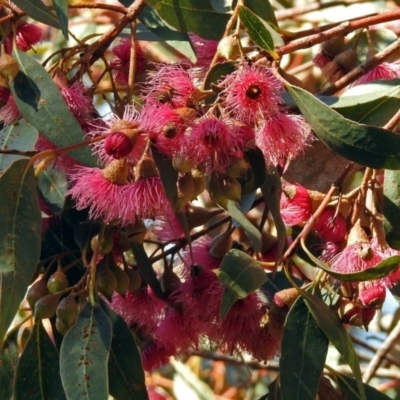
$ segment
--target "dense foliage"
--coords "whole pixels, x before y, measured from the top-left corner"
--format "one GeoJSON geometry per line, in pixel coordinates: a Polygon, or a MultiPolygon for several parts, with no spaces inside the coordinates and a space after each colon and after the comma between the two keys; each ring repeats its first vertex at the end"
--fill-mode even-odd
{"type": "Polygon", "coordinates": [[[170,0],[66,1],[16,0],[0,4],[1,43],[0,50],[0,338],[0,399],[124,399],[210,398],[306,400],[351,399],[385,399],[399,395],[398,380],[382,380],[378,370],[384,359],[398,368],[400,364],[388,355],[400,335],[396,318],[382,346],[365,364],[353,344],[372,348],[356,335],[376,323],[390,291],[396,298],[400,280],[400,137],[397,130],[400,118],[399,9],[396,2],[349,0],[343,2],[170,0]],[[338,368],[327,355],[334,347],[346,369],[338,368]],[[242,377],[244,365],[256,372],[241,382],[242,377]],[[227,374],[217,372],[220,361],[226,364],[227,374]]]}

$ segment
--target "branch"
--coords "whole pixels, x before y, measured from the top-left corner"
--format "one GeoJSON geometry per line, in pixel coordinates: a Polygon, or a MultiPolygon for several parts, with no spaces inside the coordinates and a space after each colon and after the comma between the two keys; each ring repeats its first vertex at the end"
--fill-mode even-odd
{"type": "MultiPolygon", "coordinates": [[[[365,28],[372,25],[395,20],[400,19],[400,10],[399,8],[392,11],[380,13],[380,14],[359,19],[343,22],[333,28],[329,29],[324,32],[317,33],[303,38],[305,32],[309,33],[310,30],[296,33],[297,38],[300,34],[302,39],[295,39],[288,44],[276,49],[277,54],[280,56],[291,53],[297,50],[308,48],[321,43],[335,36],[342,35],[346,35],[358,29],[365,28]]],[[[315,29],[310,31],[315,32],[315,29]]]]}

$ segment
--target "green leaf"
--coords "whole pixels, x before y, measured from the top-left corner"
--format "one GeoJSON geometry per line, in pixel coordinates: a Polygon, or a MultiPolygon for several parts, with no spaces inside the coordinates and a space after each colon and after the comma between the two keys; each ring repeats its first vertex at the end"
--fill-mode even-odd
{"type": "Polygon", "coordinates": [[[372,280],[379,279],[386,276],[394,271],[399,267],[400,261],[400,255],[397,255],[389,257],[372,267],[362,271],[351,273],[341,273],[334,271],[326,264],[313,255],[308,249],[303,241],[301,243],[303,249],[306,253],[309,258],[320,268],[336,279],[346,282],[360,282],[372,280]]]}
{"type": "Polygon", "coordinates": [[[12,335],[11,333],[3,343],[0,349],[0,398],[6,400],[11,399],[13,390],[13,385],[15,372],[19,358],[18,349],[17,336],[18,338],[18,330],[15,330],[12,335]]]}
{"type": "Polygon", "coordinates": [[[382,127],[393,117],[400,107],[400,79],[388,81],[376,81],[366,84],[357,86],[346,91],[342,96],[338,97],[321,96],[320,99],[329,105],[343,116],[349,119],[360,123],[382,127]]]}
{"type": "Polygon", "coordinates": [[[64,172],[60,170],[48,167],[41,172],[38,178],[38,186],[40,191],[51,211],[57,214],[61,212],[63,208],[65,201],[66,193],[68,184],[66,176],[64,172]]]}
{"type": "Polygon", "coordinates": [[[59,356],[58,352],[41,323],[39,321],[33,328],[18,363],[16,372],[14,390],[14,400],[61,400],[66,399],[64,391],[61,382],[59,370],[59,356]]]}
{"type": "Polygon", "coordinates": [[[282,400],[280,386],[280,376],[278,376],[273,382],[269,384],[268,389],[268,394],[264,396],[257,400],[282,400]]]}
{"type": "Polygon", "coordinates": [[[281,180],[278,170],[273,166],[266,166],[266,175],[264,184],[261,186],[261,190],[274,221],[277,232],[278,241],[278,245],[276,257],[276,261],[277,263],[282,256],[286,243],[286,228],[281,216],[280,209],[280,203],[281,191],[282,187],[281,180]]]}
{"type": "Polygon", "coordinates": [[[269,29],[265,26],[268,26],[256,15],[246,7],[241,6],[239,9],[239,17],[247,32],[250,37],[256,45],[265,50],[276,60],[280,59],[278,55],[275,51],[275,44],[272,36],[269,29]]]}
{"type": "Polygon", "coordinates": [[[206,90],[210,90],[212,84],[217,84],[220,79],[225,76],[230,74],[235,71],[236,66],[238,63],[234,61],[225,61],[227,62],[218,63],[216,64],[208,71],[204,81],[204,89],[206,90]]]}
{"type": "Polygon", "coordinates": [[[35,179],[32,167],[28,167],[29,160],[23,159],[14,162],[0,178],[0,206],[1,210],[0,219],[0,277],[1,281],[0,298],[0,343],[2,342],[6,331],[13,319],[25,294],[28,285],[40,256],[41,232],[41,213],[38,199],[35,179]]]}
{"type": "Polygon", "coordinates": [[[76,323],[66,334],[62,342],[60,354],[60,367],[62,383],[68,399],[95,400],[108,400],[108,362],[111,345],[112,331],[111,323],[105,312],[99,307],[86,303],[79,315],[76,323]]]}
{"type": "Polygon", "coordinates": [[[245,216],[241,211],[236,203],[232,200],[228,200],[227,206],[227,210],[229,214],[233,219],[240,224],[240,225],[245,231],[248,237],[252,244],[255,251],[258,252],[261,250],[262,243],[262,239],[261,234],[257,229],[245,216]]]}
{"type": "MultiPolygon", "coordinates": [[[[37,130],[23,119],[21,119],[15,124],[7,126],[0,131],[0,148],[3,149],[25,151],[32,151],[37,141],[39,135],[37,130]]],[[[15,160],[26,158],[25,157],[17,155],[0,154],[0,177],[4,172],[15,160]]]]}
{"type": "Polygon", "coordinates": [[[383,224],[387,242],[391,248],[399,250],[400,248],[400,171],[396,171],[384,170],[384,196],[383,200],[384,206],[384,219],[383,224]]]}
{"type": "Polygon", "coordinates": [[[53,4],[56,14],[58,18],[61,30],[66,40],[68,40],[69,39],[68,34],[68,4],[67,0],[53,0],[53,4]]]}
{"type": "Polygon", "coordinates": [[[225,27],[229,20],[229,15],[215,12],[209,0],[148,0],[146,3],[155,8],[159,15],[168,23],[181,32],[192,32],[206,39],[216,40],[220,40],[224,34],[225,27]]]}
{"type": "Polygon", "coordinates": [[[264,270],[260,267],[259,263],[246,253],[236,249],[232,249],[227,252],[222,261],[218,273],[218,277],[224,288],[224,291],[221,303],[220,314],[221,321],[225,317],[232,305],[239,299],[243,299],[249,294],[260,288],[267,280],[267,276],[264,270]]]}
{"type": "Polygon", "coordinates": [[[192,45],[188,34],[184,32],[179,32],[168,24],[162,19],[160,17],[154,9],[146,5],[140,13],[138,17],[139,21],[144,25],[152,32],[160,38],[160,40],[164,41],[172,47],[188,58],[192,63],[196,62],[196,55],[192,45]]]}
{"type": "Polygon", "coordinates": [[[172,161],[165,155],[159,152],[156,146],[152,146],[151,150],[153,158],[155,162],[160,175],[161,180],[166,194],[173,208],[177,202],[178,198],[177,183],[178,178],[178,174],[177,170],[173,166],[172,161]]]}
{"type": "Polygon", "coordinates": [[[329,344],[329,340],[313,318],[306,305],[303,298],[299,297],[288,313],[285,324],[283,334],[281,355],[279,364],[281,375],[280,379],[282,400],[315,400],[318,390],[320,378],[323,371],[329,344]]]}
{"type": "Polygon", "coordinates": [[[344,118],[324,104],[313,95],[300,88],[286,84],[297,105],[309,124],[310,124],[314,132],[323,143],[338,154],[350,160],[372,168],[400,169],[400,137],[392,132],[384,129],[360,124],[344,118]]]}
{"type": "Polygon", "coordinates": [[[47,7],[41,0],[16,0],[12,1],[31,18],[37,21],[56,28],[60,28],[60,24],[56,17],[47,7]]]}
{"type": "MultiPolygon", "coordinates": [[[[54,144],[58,147],[64,147],[79,143],[84,139],[85,134],[77,121],[69,110],[59,90],[48,73],[33,57],[22,51],[17,49],[13,51],[13,55],[20,67],[20,71],[10,85],[11,90],[19,110],[28,121],[32,125],[54,144]]],[[[88,146],[69,152],[75,159],[84,164],[91,166],[96,166],[95,161],[88,146]]]]}
{"type": "Polygon", "coordinates": [[[272,7],[269,0],[245,0],[244,3],[246,7],[247,7],[255,14],[266,22],[269,22],[277,26],[278,25],[273,8],[272,7]]]}
{"type": "Polygon", "coordinates": [[[132,243],[132,251],[134,255],[138,267],[144,279],[151,288],[156,296],[160,298],[160,299],[164,299],[165,297],[160,284],[159,280],[158,280],[148,256],[144,249],[144,245],[137,243],[132,243]]]}
{"type": "Polygon", "coordinates": [[[347,362],[354,374],[357,384],[357,389],[361,400],[366,400],[366,397],[362,380],[362,376],[357,356],[350,337],[337,315],[328,307],[320,297],[302,291],[302,295],[307,306],[318,325],[342,356],[345,362],[347,362]]]}
{"type": "Polygon", "coordinates": [[[245,160],[249,163],[250,169],[248,174],[251,178],[248,183],[251,183],[251,185],[246,185],[246,194],[254,192],[264,184],[266,177],[266,165],[264,156],[261,150],[256,146],[244,152],[244,156],[245,160]]]}
{"type": "Polygon", "coordinates": [[[106,303],[101,300],[101,306],[107,315],[111,322],[113,332],[110,355],[108,366],[109,376],[109,390],[111,395],[117,400],[148,400],[148,396],[145,383],[145,378],[141,360],[140,352],[132,332],[122,318],[108,307],[106,303]]]}
{"type": "MultiPolygon", "coordinates": [[[[351,377],[338,373],[336,373],[335,376],[337,378],[337,382],[341,390],[342,394],[346,400],[360,400],[361,398],[357,391],[357,384],[355,380],[351,377]]],[[[390,398],[369,385],[363,384],[367,400],[389,400],[390,398]]]]}

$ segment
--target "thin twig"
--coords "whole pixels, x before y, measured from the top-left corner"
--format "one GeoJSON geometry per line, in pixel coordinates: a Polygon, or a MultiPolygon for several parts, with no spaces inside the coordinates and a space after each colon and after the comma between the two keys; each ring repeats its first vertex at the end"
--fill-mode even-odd
{"type": "Polygon", "coordinates": [[[363,381],[367,383],[374,375],[387,354],[395,343],[400,337],[400,323],[398,322],[374,355],[369,364],[365,370],[363,374],[363,381]]]}

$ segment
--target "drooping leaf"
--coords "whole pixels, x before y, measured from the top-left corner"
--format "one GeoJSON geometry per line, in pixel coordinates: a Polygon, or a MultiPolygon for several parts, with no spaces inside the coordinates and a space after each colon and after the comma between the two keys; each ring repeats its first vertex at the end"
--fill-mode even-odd
{"type": "Polygon", "coordinates": [[[146,253],[142,244],[132,243],[132,251],[136,260],[138,267],[144,279],[151,288],[156,296],[162,299],[165,297],[160,284],[159,280],[158,280],[148,256],[146,253]]]}
{"type": "Polygon", "coordinates": [[[13,385],[15,372],[19,358],[17,338],[18,334],[18,330],[16,330],[11,334],[9,334],[7,338],[3,343],[0,349],[0,398],[6,400],[10,400],[12,396],[13,389],[13,385]]]}
{"type": "Polygon", "coordinates": [[[278,376],[268,387],[268,394],[264,396],[257,400],[282,400],[280,388],[280,377],[278,376]]]}
{"type": "Polygon", "coordinates": [[[275,25],[278,25],[273,8],[272,7],[269,0],[245,0],[244,5],[247,7],[255,14],[266,22],[269,22],[275,25]]]}
{"type": "Polygon", "coordinates": [[[25,12],[28,16],[37,21],[56,28],[60,28],[60,24],[56,17],[49,9],[41,0],[17,0],[13,1],[19,8],[25,12]]]}
{"type": "Polygon", "coordinates": [[[146,3],[155,8],[159,15],[167,22],[181,32],[192,32],[206,39],[219,40],[222,38],[226,25],[229,19],[229,15],[215,12],[209,0],[148,0],[146,3]]]}
{"type": "Polygon", "coordinates": [[[378,279],[388,275],[399,267],[400,263],[400,256],[396,255],[387,258],[376,265],[363,271],[356,272],[352,273],[341,273],[334,271],[326,264],[321,260],[320,260],[311,253],[303,242],[301,242],[303,250],[304,250],[309,258],[320,268],[336,279],[346,282],[360,282],[378,279]]]}
{"type": "Polygon", "coordinates": [[[227,252],[222,261],[218,273],[218,277],[224,288],[220,311],[220,318],[223,319],[231,307],[238,299],[247,297],[247,295],[253,292],[261,287],[263,283],[267,281],[267,276],[265,272],[260,266],[257,261],[247,254],[237,249],[232,249],[227,252]]]}
{"type": "MultiPolygon", "coordinates": [[[[357,384],[354,378],[341,374],[337,373],[335,374],[336,380],[346,400],[360,400],[361,398],[358,393],[357,384]]],[[[390,398],[369,385],[363,384],[367,400],[389,400],[390,398]]]]}
{"type": "Polygon", "coordinates": [[[157,13],[153,7],[145,6],[138,16],[139,21],[144,25],[152,32],[160,38],[160,40],[164,41],[185,56],[192,62],[196,62],[196,55],[187,32],[179,32],[164,21],[157,13]]]}
{"type": "Polygon", "coordinates": [[[17,366],[14,388],[14,400],[62,400],[66,398],[61,382],[59,367],[59,356],[58,352],[40,321],[39,323],[34,325],[28,340],[25,346],[17,366]]]}
{"type": "Polygon", "coordinates": [[[68,4],[67,0],[53,0],[53,4],[60,26],[60,28],[66,40],[68,40],[68,4]]]}
{"type": "MultiPolygon", "coordinates": [[[[10,88],[19,110],[28,121],[32,125],[39,131],[49,140],[58,147],[63,147],[80,143],[84,139],[85,134],[77,121],[69,110],[59,90],[48,73],[33,57],[22,51],[15,49],[13,55],[19,65],[20,70],[13,82],[10,83],[10,88]]],[[[96,164],[91,154],[90,147],[86,146],[72,151],[69,154],[84,165],[95,166],[96,164]]]]}
{"type": "Polygon", "coordinates": [[[249,178],[244,193],[251,193],[255,191],[263,185],[265,181],[266,177],[266,165],[264,156],[261,150],[256,146],[244,151],[244,157],[250,166],[248,174],[251,178],[251,181],[249,178]]]}
{"type": "Polygon", "coordinates": [[[12,321],[24,296],[32,275],[40,256],[41,213],[38,199],[35,179],[32,167],[28,167],[29,160],[22,159],[14,162],[0,178],[0,206],[1,210],[0,217],[0,284],[0,343],[2,342],[5,332],[12,321]]]}
{"type": "Polygon", "coordinates": [[[302,295],[307,306],[315,320],[319,326],[350,367],[355,377],[360,400],[366,400],[365,390],[362,381],[362,377],[357,355],[350,337],[337,315],[327,306],[321,298],[306,292],[302,292],[302,295]]]}
{"type": "Polygon", "coordinates": [[[386,236],[386,240],[390,247],[399,250],[400,248],[400,171],[396,171],[384,170],[384,196],[383,200],[384,204],[384,219],[383,224],[386,236]]]}
{"type": "Polygon", "coordinates": [[[140,352],[132,332],[122,318],[108,307],[106,303],[102,301],[101,306],[110,320],[112,325],[113,334],[108,368],[109,372],[109,386],[110,394],[117,400],[148,400],[148,396],[145,384],[145,378],[141,360],[140,352]]]}
{"type": "MultiPolygon", "coordinates": [[[[38,138],[38,131],[31,125],[22,119],[15,124],[7,126],[0,131],[0,149],[17,150],[24,152],[33,150],[38,138]]],[[[17,155],[0,154],[0,177],[5,171],[14,161],[25,157],[17,155]]]]}
{"type": "Polygon", "coordinates": [[[162,181],[165,192],[173,208],[177,202],[178,196],[177,186],[178,174],[177,170],[173,166],[171,159],[159,152],[156,146],[152,146],[152,154],[158,170],[159,172],[161,181],[162,181]]]}
{"type": "Polygon", "coordinates": [[[68,399],[95,400],[108,400],[108,362],[112,336],[112,325],[106,313],[98,306],[93,306],[87,302],[80,312],[76,324],[68,330],[62,342],[60,353],[60,371],[63,386],[68,399]]]}
{"type": "Polygon", "coordinates": [[[344,118],[319,100],[315,96],[300,88],[286,84],[300,110],[312,128],[314,132],[323,143],[338,154],[350,160],[372,168],[400,169],[400,137],[392,132],[384,129],[366,125],[359,124],[344,118]]]}
{"type": "Polygon", "coordinates": [[[265,23],[255,14],[247,8],[242,5],[239,9],[239,17],[247,32],[250,37],[256,45],[265,50],[275,59],[278,61],[279,57],[275,50],[275,45],[274,40],[270,32],[270,29],[267,28],[265,23]]]}
{"type": "Polygon", "coordinates": [[[240,225],[245,231],[248,237],[252,244],[255,251],[258,252],[261,250],[262,241],[261,234],[257,229],[245,216],[240,210],[237,204],[233,200],[228,200],[227,206],[227,210],[230,215],[234,220],[240,224],[240,225]]]}
{"type": "Polygon", "coordinates": [[[173,392],[176,400],[186,400],[190,399],[205,400],[209,400],[214,398],[214,394],[211,388],[202,380],[187,366],[181,362],[176,360],[171,360],[171,363],[175,371],[173,382],[173,392]]]}
{"type": "Polygon", "coordinates": [[[281,190],[282,186],[280,176],[278,170],[273,166],[266,166],[266,174],[264,184],[261,186],[261,190],[274,221],[276,228],[277,232],[278,244],[276,258],[276,263],[282,257],[286,242],[286,228],[281,216],[280,211],[280,204],[281,190]]]}
{"type": "Polygon", "coordinates": [[[39,189],[47,204],[53,213],[59,213],[63,208],[65,201],[67,186],[68,182],[65,173],[62,171],[48,167],[41,172],[38,178],[38,185],[39,189]]]}
{"type": "Polygon", "coordinates": [[[282,400],[315,400],[318,390],[320,378],[323,371],[329,344],[329,340],[313,318],[306,305],[303,298],[299,297],[288,313],[283,331],[282,346],[280,361],[280,368],[281,376],[280,380],[281,386],[280,388],[282,400]]]}

